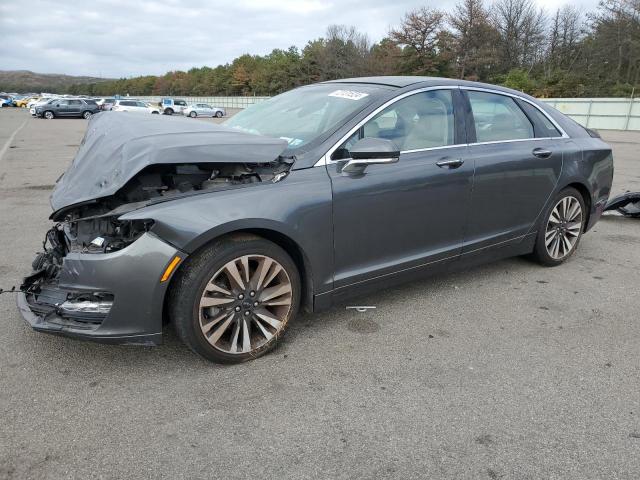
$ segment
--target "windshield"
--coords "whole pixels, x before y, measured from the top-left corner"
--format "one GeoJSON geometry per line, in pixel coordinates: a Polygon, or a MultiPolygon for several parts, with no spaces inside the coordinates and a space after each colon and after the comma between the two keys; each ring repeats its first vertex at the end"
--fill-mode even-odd
{"type": "Polygon", "coordinates": [[[254,105],[238,113],[224,123],[228,126],[250,133],[280,138],[287,141],[290,149],[295,149],[311,142],[325,133],[333,130],[388,91],[387,87],[375,85],[333,83],[314,85],[295,89],[254,105]]]}

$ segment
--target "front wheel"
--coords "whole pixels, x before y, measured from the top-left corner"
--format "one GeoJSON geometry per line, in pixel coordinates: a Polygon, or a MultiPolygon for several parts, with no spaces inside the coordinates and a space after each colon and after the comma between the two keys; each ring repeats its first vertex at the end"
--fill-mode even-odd
{"type": "Polygon", "coordinates": [[[47,112],[44,112],[43,117],[48,120],[50,120],[54,118],[54,116],[53,112],[49,111],[45,111],[47,112]]]}
{"type": "Polygon", "coordinates": [[[222,363],[239,363],[259,357],[273,348],[298,310],[301,287],[299,274],[294,263],[286,252],[275,244],[255,235],[244,234],[227,237],[218,241],[209,248],[189,258],[181,267],[172,283],[169,295],[169,314],[178,335],[192,350],[209,360],[222,363]]]}
{"type": "Polygon", "coordinates": [[[167,115],[173,115],[174,111],[170,108],[168,108],[164,110],[164,114],[167,115]]]}
{"type": "Polygon", "coordinates": [[[581,194],[575,189],[570,187],[561,191],[553,201],[545,213],[544,220],[539,230],[533,255],[538,262],[546,266],[556,266],[566,261],[576,250],[584,230],[586,219],[586,213],[584,200],[581,194]]]}

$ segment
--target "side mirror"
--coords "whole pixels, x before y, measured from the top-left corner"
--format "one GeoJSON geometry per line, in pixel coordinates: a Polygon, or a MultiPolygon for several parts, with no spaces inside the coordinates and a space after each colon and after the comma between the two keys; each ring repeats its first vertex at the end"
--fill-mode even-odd
{"type": "Polygon", "coordinates": [[[399,162],[400,151],[394,142],[386,139],[376,138],[363,138],[355,143],[349,151],[351,158],[342,168],[342,172],[351,173],[361,173],[368,165],[375,164],[389,164],[399,162]]]}

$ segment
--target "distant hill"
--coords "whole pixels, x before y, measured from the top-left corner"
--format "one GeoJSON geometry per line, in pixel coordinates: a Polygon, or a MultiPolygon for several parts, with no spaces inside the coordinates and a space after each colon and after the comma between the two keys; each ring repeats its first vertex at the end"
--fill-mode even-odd
{"type": "Polygon", "coordinates": [[[102,82],[112,80],[104,78],[84,76],[73,76],[61,74],[47,74],[37,73],[25,70],[11,71],[4,71],[0,70],[0,91],[15,92],[40,92],[63,93],[72,85],[78,85],[102,82]]]}

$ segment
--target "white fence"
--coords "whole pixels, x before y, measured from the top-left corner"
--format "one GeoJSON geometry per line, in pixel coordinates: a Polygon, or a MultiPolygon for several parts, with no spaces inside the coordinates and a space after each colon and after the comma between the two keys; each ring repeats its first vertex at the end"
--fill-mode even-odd
{"type": "MultiPolygon", "coordinates": [[[[640,99],[620,98],[555,98],[542,100],[575,120],[584,126],[595,129],[636,130],[640,130],[640,99]]],[[[176,98],[183,99],[189,103],[206,103],[221,107],[242,109],[271,97],[259,96],[227,97],[223,96],[201,97],[186,97],[180,96],[176,98]]],[[[153,103],[159,103],[161,96],[135,97],[153,103]]]]}
{"type": "Polygon", "coordinates": [[[542,99],[542,100],[570,117],[585,127],[596,129],[640,130],[640,99],[620,98],[558,98],[556,99],[542,99]]]}
{"type": "MultiPolygon", "coordinates": [[[[187,96],[175,96],[174,98],[184,100],[188,103],[206,103],[217,107],[242,109],[270,98],[266,96],[239,96],[235,97],[217,96],[206,97],[206,96],[199,97],[187,96]]],[[[137,96],[134,98],[155,104],[157,104],[164,97],[158,96],[137,96]]]]}

